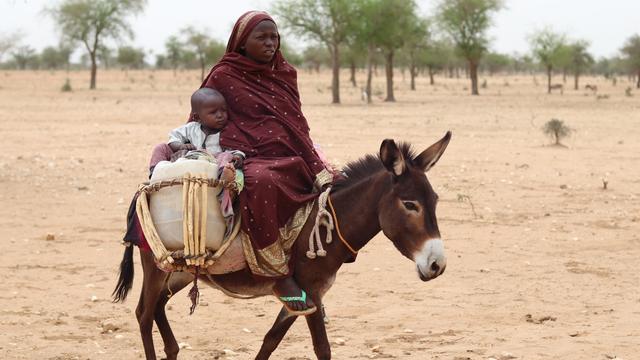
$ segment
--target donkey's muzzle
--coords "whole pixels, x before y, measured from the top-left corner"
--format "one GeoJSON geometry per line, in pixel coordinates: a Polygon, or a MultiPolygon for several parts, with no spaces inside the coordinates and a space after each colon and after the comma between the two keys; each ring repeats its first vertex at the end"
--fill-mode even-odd
{"type": "Polygon", "coordinates": [[[437,277],[443,273],[446,267],[446,258],[444,254],[444,247],[441,239],[437,238],[438,239],[431,239],[426,241],[423,249],[415,254],[414,259],[416,263],[417,271],[419,276],[422,281],[428,281],[437,277]]]}

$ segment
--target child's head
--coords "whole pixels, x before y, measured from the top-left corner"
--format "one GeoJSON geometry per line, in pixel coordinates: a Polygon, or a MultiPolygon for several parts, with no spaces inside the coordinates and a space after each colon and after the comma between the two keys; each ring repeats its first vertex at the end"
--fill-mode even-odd
{"type": "Polygon", "coordinates": [[[216,90],[211,88],[203,87],[194,92],[191,98],[191,104],[192,112],[196,114],[198,122],[204,126],[212,130],[221,130],[226,125],[228,118],[227,109],[227,105],[225,100],[221,93],[216,90]]]}

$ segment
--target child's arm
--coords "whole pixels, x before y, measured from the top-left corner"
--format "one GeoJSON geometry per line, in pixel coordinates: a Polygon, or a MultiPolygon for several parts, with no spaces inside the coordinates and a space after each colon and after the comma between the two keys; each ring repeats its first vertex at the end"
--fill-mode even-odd
{"type": "Polygon", "coordinates": [[[189,137],[189,133],[188,129],[191,125],[188,123],[172,130],[169,134],[169,139],[168,144],[171,149],[175,152],[181,150],[194,150],[197,148],[191,142],[189,137]]]}
{"type": "Polygon", "coordinates": [[[195,150],[196,148],[193,144],[187,143],[183,143],[176,141],[175,141],[168,144],[171,149],[175,152],[181,150],[195,150]]]}

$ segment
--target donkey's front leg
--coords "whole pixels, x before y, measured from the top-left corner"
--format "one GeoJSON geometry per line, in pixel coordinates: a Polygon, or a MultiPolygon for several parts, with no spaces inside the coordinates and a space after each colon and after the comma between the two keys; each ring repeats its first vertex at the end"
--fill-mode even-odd
{"type": "MultiPolygon", "coordinates": [[[[323,312],[319,310],[310,315],[306,316],[307,323],[311,334],[315,353],[319,360],[327,360],[331,359],[331,351],[325,327],[323,312]]],[[[318,309],[322,309],[321,299],[312,299],[318,308],[318,309]]]]}
{"type": "Polygon", "coordinates": [[[271,328],[265,336],[260,350],[255,359],[258,360],[267,360],[279,344],[289,329],[298,317],[296,316],[289,316],[287,310],[283,307],[271,328]]]}

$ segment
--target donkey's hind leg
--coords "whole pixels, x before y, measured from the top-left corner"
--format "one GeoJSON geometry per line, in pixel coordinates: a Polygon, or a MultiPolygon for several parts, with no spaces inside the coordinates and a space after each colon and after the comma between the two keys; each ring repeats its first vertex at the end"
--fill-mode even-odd
{"type": "Polygon", "coordinates": [[[155,360],[156,358],[152,335],[153,322],[155,317],[156,307],[166,279],[167,275],[155,266],[153,255],[150,251],[140,251],[141,260],[143,271],[143,283],[139,301],[136,310],[136,316],[138,321],[146,359],[149,360],[155,360]]]}
{"type": "Polygon", "coordinates": [[[298,317],[296,316],[289,316],[288,311],[283,307],[271,328],[265,336],[260,350],[255,359],[258,360],[267,360],[282,340],[289,329],[298,317]]]}
{"type": "Polygon", "coordinates": [[[171,296],[172,296],[188,285],[193,280],[193,276],[191,274],[182,272],[171,273],[165,282],[156,305],[155,313],[154,315],[156,324],[164,343],[164,350],[167,360],[175,360],[179,351],[179,347],[168,321],[165,311],[165,307],[171,296]]]}

